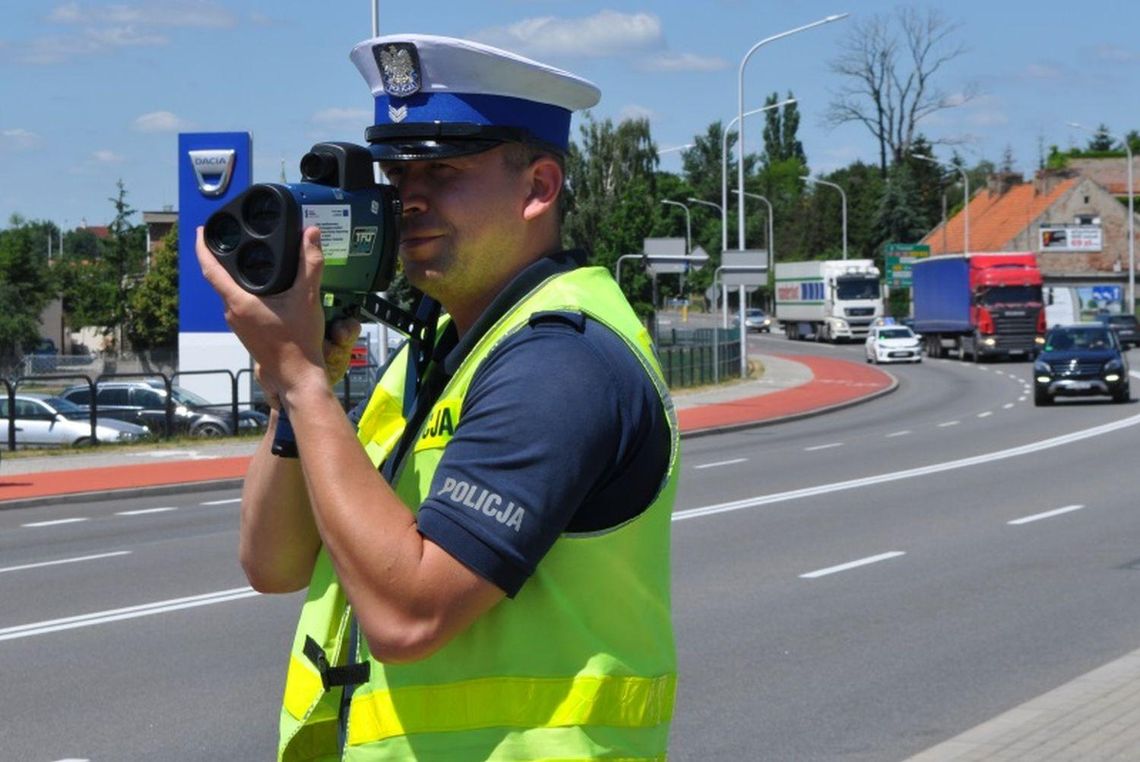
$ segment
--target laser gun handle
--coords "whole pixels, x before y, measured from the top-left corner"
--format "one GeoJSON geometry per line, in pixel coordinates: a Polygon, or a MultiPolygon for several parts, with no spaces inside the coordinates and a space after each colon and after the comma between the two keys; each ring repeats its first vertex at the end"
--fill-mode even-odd
{"type": "Polygon", "coordinates": [[[276,456],[287,458],[298,458],[298,450],[294,432],[287,416],[284,410],[279,410],[274,439],[271,448],[271,453],[276,456]]]}

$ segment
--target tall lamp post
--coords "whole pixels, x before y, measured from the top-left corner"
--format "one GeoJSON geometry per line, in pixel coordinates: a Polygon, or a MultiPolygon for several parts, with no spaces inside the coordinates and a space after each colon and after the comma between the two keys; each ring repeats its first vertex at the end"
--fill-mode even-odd
{"type": "Polygon", "coordinates": [[[744,72],[746,64],[753,54],[761,47],[776,40],[823,25],[846,18],[849,14],[843,13],[829,16],[806,25],[799,27],[765,38],[754,44],[742,58],[738,71],[738,162],[738,189],[739,193],[738,204],[739,223],[738,228],[738,250],[744,250],[744,233],[745,229],[744,218],[744,132],[743,128],[744,106],[744,72]]]}
{"type": "MultiPolygon", "coordinates": [[[[749,192],[742,194],[746,197],[762,201],[767,206],[767,237],[766,244],[768,248],[768,265],[770,269],[774,267],[775,262],[774,247],[774,234],[773,207],[769,200],[763,195],[749,192]]],[[[727,313],[725,313],[724,320],[725,327],[727,327],[727,313]]],[[[738,195],[738,191],[734,188],[733,193],[738,195]]]]}
{"type": "MultiPolygon", "coordinates": [[[[726,220],[724,216],[724,207],[713,202],[709,202],[701,199],[690,197],[686,199],[690,203],[699,204],[711,207],[718,210],[722,216],[722,239],[727,236],[727,232],[725,228],[726,220]]],[[[726,295],[722,300],[722,309],[726,309],[727,300],[726,295]]],[[[726,318],[725,316],[725,327],[727,327],[726,318]]],[[[716,293],[714,286],[714,294],[716,293]]],[[[722,254],[724,250],[722,247],[722,254]]]]}
{"type": "Polygon", "coordinates": [[[1123,143],[1127,157],[1128,211],[1128,250],[1129,258],[1128,291],[1129,314],[1135,314],[1135,244],[1134,213],[1133,156],[1127,137],[1121,139],[1102,130],[1092,130],[1078,123],[1070,122],[1068,125],[1095,134],[1100,134],[1119,140],[1123,143]]]}
{"type": "MultiPolygon", "coordinates": [[[[722,251],[727,250],[728,237],[727,218],[728,205],[727,186],[727,137],[739,120],[739,116],[732,119],[726,127],[722,134],[722,193],[721,202],[722,224],[722,251]]],[[[791,98],[743,113],[745,117],[791,104],[796,102],[796,98],[791,98]]]]}
{"type": "Polygon", "coordinates": [[[969,209],[971,199],[969,185],[969,177],[966,171],[956,165],[942,162],[930,156],[919,154],[911,154],[912,158],[929,162],[944,168],[948,167],[957,171],[961,176],[963,180],[965,198],[964,203],[964,229],[963,254],[968,254],[970,250],[969,241],[970,222],[969,209]]]}
{"type": "Polygon", "coordinates": [[[800,176],[807,182],[827,186],[838,190],[841,196],[842,228],[842,259],[846,260],[848,256],[847,210],[847,197],[842,187],[835,183],[808,176],[800,176]]]}
{"type": "MultiPolygon", "coordinates": [[[[678,206],[685,210],[686,228],[686,245],[685,252],[686,256],[690,254],[692,250],[691,241],[691,217],[689,208],[686,204],[662,198],[661,203],[667,205],[678,206]]],[[[680,276],[680,285],[681,297],[684,298],[685,294],[685,279],[683,271],[680,276]]]]}

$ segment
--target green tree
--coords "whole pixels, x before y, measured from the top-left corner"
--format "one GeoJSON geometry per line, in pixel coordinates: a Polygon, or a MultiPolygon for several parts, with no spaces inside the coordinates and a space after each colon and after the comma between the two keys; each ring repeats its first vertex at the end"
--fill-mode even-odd
{"type": "Polygon", "coordinates": [[[55,226],[45,222],[31,222],[15,214],[9,221],[10,228],[0,231],[0,302],[4,307],[0,312],[0,365],[6,373],[11,371],[22,355],[24,348],[39,337],[39,317],[55,293],[47,262],[47,239],[55,226]]]}
{"type": "Polygon", "coordinates": [[[914,243],[920,239],[931,228],[921,208],[915,203],[917,194],[913,176],[909,165],[903,161],[892,166],[888,175],[886,187],[881,199],[876,217],[876,229],[878,238],[883,242],[914,243]]]}
{"type": "Polygon", "coordinates": [[[1114,141],[1106,124],[1102,123],[1097,128],[1096,132],[1089,140],[1087,150],[1094,152],[1108,152],[1114,150],[1114,141]]]}
{"type": "Polygon", "coordinates": [[[107,307],[107,319],[104,324],[110,329],[123,328],[127,320],[128,308],[128,294],[136,275],[140,275],[145,255],[145,232],[130,224],[130,219],[136,212],[126,201],[127,192],[121,178],[116,185],[118,191],[116,197],[107,199],[115,206],[115,216],[108,227],[109,238],[103,250],[102,260],[114,285],[112,302],[107,307]]]}
{"type": "MultiPolygon", "coordinates": [[[[569,247],[586,249],[594,263],[613,272],[619,256],[643,251],[643,238],[649,236],[660,215],[656,177],[657,155],[647,119],[626,120],[616,125],[609,119],[599,122],[587,113],[586,121],[580,128],[581,144],[571,141],[566,162],[566,214],[563,230],[564,243],[569,247]]],[[[643,312],[651,300],[649,279],[631,266],[629,277],[623,272],[623,289],[643,312]]]]}
{"type": "MultiPolygon", "coordinates": [[[[773,108],[765,112],[765,125],[763,133],[764,149],[764,164],[769,165],[777,162],[795,159],[806,165],[806,158],[802,144],[798,139],[797,134],[800,121],[797,104],[793,102],[778,108],[773,108]]],[[[774,106],[778,101],[778,93],[772,93],[765,101],[765,106],[774,106]]],[[[790,90],[787,96],[788,101],[794,97],[790,90]]]]}
{"type": "Polygon", "coordinates": [[[179,328],[178,239],[178,227],[174,226],[153,255],[150,268],[129,294],[126,313],[125,334],[135,349],[169,348],[176,346],[179,328]]]}

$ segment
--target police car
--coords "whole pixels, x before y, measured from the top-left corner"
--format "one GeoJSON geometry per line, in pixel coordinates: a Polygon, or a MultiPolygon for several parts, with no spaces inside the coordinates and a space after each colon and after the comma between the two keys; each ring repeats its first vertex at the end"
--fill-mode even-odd
{"type": "Polygon", "coordinates": [[[865,342],[865,354],[867,363],[911,362],[919,364],[922,360],[921,337],[915,333],[907,326],[895,324],[873,325],[865,342]]]}

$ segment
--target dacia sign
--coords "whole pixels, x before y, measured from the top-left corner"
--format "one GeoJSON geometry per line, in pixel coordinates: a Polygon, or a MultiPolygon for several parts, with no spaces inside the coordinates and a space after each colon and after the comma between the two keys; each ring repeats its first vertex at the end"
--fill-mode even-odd
{"type": "Polygon", "coordinates": [[[203,277],[195,255],[196,228],[204,224],[207,217],[251,184],[252,143],[250,133],[183,133],[179,135],[179,309],[180,333],[213,333],[230,332],[223,316],[221,300],[203,277]]]}
{"type": "Polygon", "coordinates": [[[247,188],[252,182],[252,142],[249,132],[225,133],[181,133],[178,142],[179,221],[179,376],[177,383],[213,401],[231,400],[231,376],[245,371],[239,378],[239,398],[250,399],[250,356],[227,326],[220,297],[204,279],[195,253],[196,231],[211,214],[247,188]]]}

